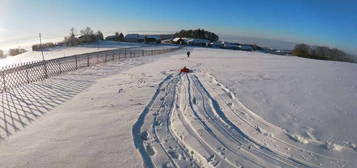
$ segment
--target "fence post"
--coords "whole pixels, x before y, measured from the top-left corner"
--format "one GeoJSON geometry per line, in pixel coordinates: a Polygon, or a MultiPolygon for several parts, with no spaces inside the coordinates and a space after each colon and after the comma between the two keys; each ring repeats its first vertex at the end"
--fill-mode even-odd
{"type": "Polygon", "coordinates": [[[28,66],[26,64],[26,79],[27,83],[30,83],[29,78],[28,66]]]}
{"type": "Polygon", "coordinates": [[[90,62],[89,55],[87,55],[87,66],[89,67],[90,66],[90,62]]]}
{"type": "Polygon", "coordinates": [[[48,77],[48,75],[46,62],[45,59],[42,63],[44,68],[44,71],[45,79],[49,78],[48,77]]]}
{"type": "Polygon", "coordinates": [[[62,73],[62,69],[60,60],[56,60],[58,61],[59,69],[59,73],[61,74],[62,73]]]}
{"type": "Polygon", "coordinates": [[[78,69],[78,64],[77,55],[75,55],[75,56],[76,69],[78,69]]]}
{"type": "MultiPolygon", "coordinates": [[[[6,68],[4,70],[2,70],[2,80],[3,80],[3,91],[6,92],[6,81],[5,78],[7,78],[5,77],[6,74],[5,74],[5,70],[6,68]]],[[[7,66],[6,66],[7,67],[7,66]]]]}

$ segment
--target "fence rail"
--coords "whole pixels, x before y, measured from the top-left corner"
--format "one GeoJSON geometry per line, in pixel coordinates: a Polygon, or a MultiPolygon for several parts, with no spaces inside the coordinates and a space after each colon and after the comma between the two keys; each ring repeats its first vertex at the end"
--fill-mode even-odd
{"type": "Polygon", "coordinates": [[[7,66],[1,68],[0,71],[1,78],[0,81],[0,94],[14,88],[27,84],[45,79],[54,76],[56,76],[62,73],[76,70],[85,67],[87,67],[110,61],[119,60],[126,58],[132,58],[142,56],[146,56],[157,55],[167,53],[178,49],[180,48],[171,48],[152,50],[123,48],[125,49],[118,49],[95,52],[76,55],[54,59],[42,61],[36,61],[7,66]]]}

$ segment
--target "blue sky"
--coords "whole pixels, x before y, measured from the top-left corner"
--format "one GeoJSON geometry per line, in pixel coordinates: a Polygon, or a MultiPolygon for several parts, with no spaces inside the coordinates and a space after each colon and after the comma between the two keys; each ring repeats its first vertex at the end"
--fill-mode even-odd
{"type": "Polygon", "coordinates": [[[239,36],[280,40],[294,42],[303,42],[316,45],[325,45],[339,48],[351,53],[357,54],[357,1],[351,0],[249,0],[242,1],[238,0],[143,0],[103,0],[99,1],[89,0],[0,0],[0,48],[8,43],[18,43],[37,38],[38,32],[42,32],[45,38],[50,39],[68,34],[70,27],[75,27],[78,31],[88,25],[96,30],[102,30],[105,34],[113,33],[117,31],[126,33],[133,32],[174,32],[181,29],[196,28],[203,28],[217,33],[224,37],[231,35],[239,40],[239,36]]]}

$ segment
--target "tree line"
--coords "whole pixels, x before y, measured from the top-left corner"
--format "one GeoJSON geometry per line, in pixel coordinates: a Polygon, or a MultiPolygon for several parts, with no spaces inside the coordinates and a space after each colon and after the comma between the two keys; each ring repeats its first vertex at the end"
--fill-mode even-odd
{"type": "Polygon", "coordinates": [[[297,44],[293,50],[292,51],[292,55],[298,56],[301,57],[314,59],[327,60],[340,61],[349,62],[353,62],[353,60],[349,55],[344,52],[340,50],[335,48],[331,48],[323,46],[312,46],[305,44],[297,44]]]}
{"type": "Polygon", "coordinates": [[[43,49],[50,48],[55,46],[57,45],[52,42],[47,42],[49,43],[37,44],[32,45],[32,51],[41,51],[41,49],[43,49]]]}
{"type": "Polygon", "coordinates": [[[193,30],[189,29],[191,30],[182,30],[174,34],[174,37],[187,38],[193,38],[204,39],[212,41],[217,41],[219,40],[219,36],[212,32],[207,31],[203,29],[197,29],[193,30]]]}
{"type": "MultiPolygon", "coordinates": [[[[27,50],[22,48],[11,48],[13,49],[9,49],[8,54],[10,56],[14,56],[27,52],[27,50]]],[[[0,57],[5,57],[5,54],[3,50],[0,50],[0,57]]]]}
{"type": "Polygon", "coordinates": [[[96,32],[95,32],[88,26],[81,30],[80,31],[80,36],[78,37],[76,37],[75,33],[75,29],[73,28],[71,28],[69,36],[65,36],[64,40],[64,44],[65,44],[68,46],[74,46],[79,44],[93,42],[101,40],[105,40],[104,39],[103,33],[99,30],[96,32]]]}
{"type": "Polygon", "coordinates": [[[32,50],[35,51],[40,51],[45,49],[54,47],[55,46],[65,44],[63,45],[69,46],[73,46],[78,45],[84,43],[94,42],[100,40],[104,40],[104,38],[103,33],[99,30],[96,32],[95,32],[88,26],[81,30],[80,29],[80,33],[79,37],[76,36],[76,32],[74,28],[71,28],[68,36],[65,36],[63,42],[60,42],[56,44],[51,42],[47,43],[39,44],[33,44],[32,46],[32,50]]]}

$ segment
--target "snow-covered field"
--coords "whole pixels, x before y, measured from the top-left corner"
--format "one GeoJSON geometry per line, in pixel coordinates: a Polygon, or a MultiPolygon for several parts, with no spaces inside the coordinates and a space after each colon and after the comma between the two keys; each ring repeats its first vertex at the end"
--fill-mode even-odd
{"type": "MultiPolygon", "coordinates": [[[[177,46],[159,45],[155,45],[140,43],[119,42],[111,41],[101,41],[98,43],[82,44],[82,45],[71,47],[56,47],[44,50],[44,56],[46,60],[75,55],[94,52],[101,51],[117,49],[124,48],[130,48],[141,47],[148,50],[153,49],[158,49],[171,47],[175,47],[177,46]]],[[[9,56],[5,58],[0,58],[0,68],[7,65],[19,64],[20,63],[42,60],[42,55],[41,51],[28,51],[28,52],[15,56],[9,56]]]]}
{"type": "Polygon", "coordinates": [[[357,167],[357,134],[356,128],[357,106],[357,64],[315,60],[250,52],[200,48],[188,48],[159,56],[137,58],[76,71],[24,88],[15,89],[12,94],[2,94],[2,109],[8,113],[3,115],[20,130],[9,128],[11,135],[0,142],[0,167],[144,167],[222,167],[357,167]],[[193,73],[179,75],[178,70],[184,66],[193,69],[193,73]],[[191,58],[187,59],[184,54],[188,50],[192,51],[191,58]],[[33,95],[34,91],[33,87],[45,95],[33,95]],[[27,118],[34,119],[30,123],[27,118]]]}

